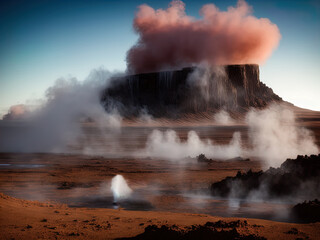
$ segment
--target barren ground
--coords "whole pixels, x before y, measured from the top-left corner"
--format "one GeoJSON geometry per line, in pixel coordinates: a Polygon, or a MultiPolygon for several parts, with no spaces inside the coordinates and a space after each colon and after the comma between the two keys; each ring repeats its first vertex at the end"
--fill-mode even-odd
{"type": "MultiPolygon", "coordinates": [[[[320,223],[301,224],[282,222],[285,218],[276,214],[281,210],[289,208],[293,203],[281,203],[245,202],[238,206],[230,206],[230,202],[219,199],[208,199],[206,191],[211,183],[236,174],[237,171],[260,170],[263,166],[259,160],[217,162],[209,164],[199,163],[192,159],[186,160],[184,164],[158,159],[116,156],[111,155],[102,157],[79,154],[14,153],[0,153],[0,217],[1,239],[64,239],[77,237],[81,239],[95,238],[100,239],[111,239],[121,237],[131,237],[143,232],[145,227],[149,225],[176,225],[181,228],[196,224],[203,224],[209,221],[215,222],[219,220],[230,221],[241,218],[248,221],[248,225],[237,228],[239,232],[245,234],[254,234],[271,239],[317,239],[320,234],[320,223]],[[114,209],[112,194],[110,190],[110,180],[117,174],[123,175],[134,192],[132,200],[122,203],[118,209],[114,209]],[[298,231],[289,231],[295,227],[298,231]]],[[[196,130],[201,138],[210,138],[222,143],[229,141],[234,131],[240,130],[245,140],[246,132],[246,127],[241,125],[234,127],[204,126],[197,127],[187,126],[183,127],[179,122],[175,129],[183,139],[191,128],[196,130]]],[[[135,147],[142,146],[151,128],[144,128],[135,124],[128,122],[125,132],[120,139],[129,150],[135,147]]],[[[317,144],[320,145],[320,112],[310,112],[302,109],[296,112],[300,120],[299,124],[305,126],[314,132],[317,144]]],[[[87,131],[93,131],[91,127],[87,125],[87,131]]]]}

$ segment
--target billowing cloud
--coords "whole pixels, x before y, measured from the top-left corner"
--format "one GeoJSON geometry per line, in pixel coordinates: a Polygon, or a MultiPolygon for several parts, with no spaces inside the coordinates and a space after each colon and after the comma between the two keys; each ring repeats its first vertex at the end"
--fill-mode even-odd
{"type": "Polygon", "coordinates": [[[277,46],[281,37],[278,27],[265,18],[257,18],[252,15],[252,8],[243,0],[239,0],[236,7],[229,7],[227,11],[221,11],[213,4],[208,4],[203,6],[200,11],[201,19],[196,19],[186,14],[185,9],[185,5],[182,1],[174,0],[170,4],[166,10],[160,9],[156,10],[147,5],[141,5],[134,19],[134,29],[139,35],[139,41],[128,51],[127,58],[127,62],[128,70],[135,73],[146,72],[197,64],[204,62],[213,65],[256,63],[258,64],[263,63],[277,46]]]}
{"type": "Polygon", "coordinates": [[[3,119],[6,120],[14,120],[21,119],[26,116],[29,112],[28,106],[27,106],[23,104],[17,104],[19,105],[14,105],[10,107],[7,114],[3,116],[3,119]]]}

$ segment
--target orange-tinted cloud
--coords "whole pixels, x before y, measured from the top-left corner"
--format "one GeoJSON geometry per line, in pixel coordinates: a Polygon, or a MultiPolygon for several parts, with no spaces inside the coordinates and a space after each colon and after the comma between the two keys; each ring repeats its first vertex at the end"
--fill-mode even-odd
{"type": "Polygon", "coordinates": [[[17,104],[19,105],[14,105],[10,107],[8,113],[5,115],[3,117],[4,120],[13,120],[22,119],[25,115],[29,113],[28,107],[26,105],[22,104],[17,104]]]}
{"type": "Polygon", "coordinates": [[[139,35],[139,39],[136,45],[129,50],[127,56],[127,65],[129,71],[138,73],[198,64],[204,62],[213,65],[238,64],[253,63],[263,63],[277,46],[281,37],[278,27],[265,18],[258,19],[251,14],[251,7],[243,0],[239,0],[236,7],[229,7],[227,11],[220,11],[215,5],[211,4],[204,5],[200,11],[202,18],[198,19],[186,15],[184,2],[177,0],[173,0],[166,10],[160,9],[156,10],[147,5],[140,5],[134,20],[134,28],[139,35]]]}

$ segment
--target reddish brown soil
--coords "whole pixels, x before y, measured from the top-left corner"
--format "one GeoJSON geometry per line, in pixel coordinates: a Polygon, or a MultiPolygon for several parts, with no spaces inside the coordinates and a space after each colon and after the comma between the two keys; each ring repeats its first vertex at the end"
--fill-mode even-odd
{"type": "MultiPolygon", "coordinates": [[[[149,225],[176,225],[180,228],[196,224],[204,224],[209,221],[215,222],[219,220],[230,221],[237,220],[233,217],[228,219],[199,214],[193,214],[183,213],[127,211],[122,210],[100,209],[71,208],[61,205],[35,202],[17,199],[1,194],[0,199],[1,213],[0,217],[1,231],[1,239],[73,239],[77,236],[77,239],[112,239],[122,237],[129,237],[134,236],[143,232],[145,227],[149,225]]],[[[295,239],[299,237],[305,239],[317,239],[320,233],[320,223],[306,224],[296,224],[282,223],[256,219],[246,219],[248,223],[247,226],[236,228],[241,234],[254,234],[265,237],[268,239],[295,239]],[[296,228],[298,233],[291,234],[292,228],[296,228]]]]}
{"type": "MultiPolygon", "coordinates": [[[[257,161],[237,161],[231,162],[197,163],[193,161],[183,164],[157,159],[123,158],[111,158],[93,157],[81,155],[51,154],[0,153],[0,164],[15,164],[0,168],[0,193],[0,213],[1,239],[67,239],[76,237],[80,239],[111,239],[121,237],[131,237],[143,232],[145,227],[149,225],[171,225],[176,224],[180,228],[196,224],[204,224],[209,221],[232,221],[240,218],[227,218],[211,216],[203,214],[197,214],[197,210],[188,205],[184,196],[170,193],[177,191],[190,191],[196,189],[205,189],[213,182],[218,181],[228,176],[234,176],[238,171],[261,170],[261,163],[257,161]],[[76,207],[72,208],[64,203],[86,206],[86,200],[93,196],[110,196],[104,200],[112,203],[110,188],[111,178],[117,174],[123,175],[135,192],[138,192],[145,202],[150,204],[155,208],[148,211],[130,211],[122,209],[107,209],[104,202],[94,202],[99,208],[76,207]],[[157,191],[162,194],[150,194],[151,190],[157,191]],[[29,164],[35,164],[40,166],[27,167],[29,164]],[[41,202],[30,201],[35,199],[41,202]]],[[[250,218],[247,226],[238,227],[239,232],[245,234],[255,234],[271,239],[317,239],[320,235],[320,223],[304,224],[287,223],[250,218]]],[[[313,131],[318,145],[320,145],[320,114],[302,109],[295,109],[301,125],[305,126],[313,131]]],[[[228,131],[227,135],[222,131],[213,137],[219,142],[227,142],[231,135],[228,131]]],[[[171,125],[170,121],[163,121],[163,126],[171,125]]],[[[176,123],[176,126],[189,125],[185,123],[176,123]]],[[[183,139],[186,131],[179,134],[183,139]]],[[[128,122],[127,126],[137,124],[128,122]]],[[[240,124],[241,131],[246,131],[240,124]]]]}

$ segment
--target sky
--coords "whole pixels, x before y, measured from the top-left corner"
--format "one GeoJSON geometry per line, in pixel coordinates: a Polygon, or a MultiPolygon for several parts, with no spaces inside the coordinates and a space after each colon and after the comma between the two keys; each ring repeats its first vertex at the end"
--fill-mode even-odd
{"type": "MultiPolygon", "coordinates": [[[[36,99],[42,99],[47,88],[54,84],[56,79],[63,77],[75,77],[81,80],[85,79],[92,69],[103,68],[113,71],[124,71],[126,67],[126,54],[130,47],[136,43],[138,36],[133,30],[132,21],[139,5],[147,4],[154,8],[167,8],[170,1],[134,0],[123,1],[119,0],[26,0],[22,1],[12,0],[0,0],[0,116],[6,113],[9,107],[16,104],[24,104],[36,99]]],[[[268,0],[246,0],[253,8],[253,15],[259,18],[268,18],[277,25],[282,36],[278,47],[264,64],[260,66],[260,79],[285,100],[301,107],[320,111],[320,0],[268,0]]],[[[228,6],[236,6],[237,0],[203,0],[195,1],[185,0],[187,14],[199,18],[199,11],[202,5],[213,2],[220,10],[226,10],[228,6]]]]}

